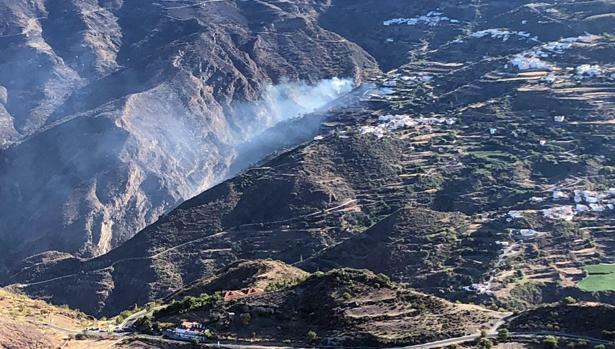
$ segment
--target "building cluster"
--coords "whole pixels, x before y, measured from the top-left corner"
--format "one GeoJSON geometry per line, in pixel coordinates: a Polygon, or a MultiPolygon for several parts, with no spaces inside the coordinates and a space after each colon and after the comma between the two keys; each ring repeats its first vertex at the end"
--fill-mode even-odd
{"type": "Polygon", "coordinates": [[[382,138],[386,133],[402,129],[422,129],[426,132],[431,132],[431,126],[438,125],[454,125],[457,121],[457,119],[453,117],[413,117],[407,114],[400,114],[396,115],[385,115],[379,117],[377,125],[369,125],[361,127],[361,134],[375,134],[378,138],[382,138]]]}
{"type": "Polygon", "coordinates": [[[192,341],[203,342],[207,338],[203,335],[203,331],[207,328],[203,323],[183,321],[180,326],[172,329],[167,329],[163,331],[163,336],[171,339],[183,341],[192,341]]]}
{"type": "Polygon", "coordinates": [[[442,12],[436,11],[431,11],[424,15],[408,18],[396,18],[384,21],[383,24],[385,26],[400,25],[405,25],[412,26],[419,25],[436,26],[442,23],[451,23],[455,24],[462,23],[456,19],[452,19],[446,16],[444,16],[442,12]]]}
{"type": "MultiPolygon", "coordinates": [[[[163,331],[163,336],[171,339],[183,341],[191,341],[204,342],[207,338],[206,334],[208,331],[207,325],[203,323],[191,321],[182,321],[179,326],[171,329],[167,329],[163,331]]],[[[264,290],[257,288],[248,288],[240,290],[229,290],[224,293],[224,301],[227,302],[264,293],[264,290]]],[[[232,318],[235,314],[233,313],[227,313],[232,318]]]]}

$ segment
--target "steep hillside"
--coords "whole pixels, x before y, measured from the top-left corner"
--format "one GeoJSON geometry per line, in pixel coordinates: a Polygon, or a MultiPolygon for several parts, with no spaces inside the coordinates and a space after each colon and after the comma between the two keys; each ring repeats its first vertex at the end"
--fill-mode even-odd
{"type": "Polygon", "coordinates": [[[166,342],[155,338],[137,337],[131,337],[107,331],[111,324],[107,321],[98,321],[91,317],[78,311],[72,310],[66,307],[56,307],[39,300],[35,300],[0,288],[0,348],[7,349],[44,349],[55,348],[78,349],[118,349],[137,348],[141,349],[158,348],[162,349],[183,348],[188,347],[189,343],[183,346],[181,342],[166,342]],[[100,326],[101,330],[92,330],[100,326]]]}
{"type": "Polygon", "coordinates": [[[374,347],[423,343],[441,339],[479,333],[481,328],[491,328],[504,315],[475,306],[458,305],[427,295],[419,293],[391,282],[384,276],[365,271],[343,269],[324,274],[315,274],[300,284],[289,288],[226,302],[222,300],[201,307],[168,311],[164,308],[156,312],[152,321],[178,324],[183,320],[203,322],[220,339],[232,338],[240,341],[285,342],[290,344],[374,347]],[[317,335],[307,335],[310,331],[317,335]]]}
{"type": "MultiPolygon", "coordinates": [[[[16,294],[0,289],[0,348],[24,349],[29,348],[57,348],[63,343],[70,347],[76,348],[80,346],[72,346],[73,343],[68,343],[68,339],[74,338],[74,334],[95,323],[94,319],[82,313],[63,308],[56,307],[39,300],[33,300],[21,295],[16,294]]],[[[81,348],[86,348],[85,343],[81,343],[81,348]]]]}
{"type": "Polygon", "coordinates": [[[308,270],[326,270],[343,266],[369,270],[390,275],[395,279],[406,282],[412,286],[426,289],[454,291],[454,285],[468,285],[479,279],[485,271],[484,265],[497,258],[497,250],[493,249],[499,227],[483,224],[479,221],[472,222],[467,216],[459,213],[444,213],[417,207],[404,207],[371,227],[367,230],[331,247],[298,265],[308,270]]]}
{"type": "Polygon", "coordinates": [[[225,178],[241,143],[280,121],[312,111],[351,89],[352,84],[378,71],[376,61],[356,45],[319,26],[317,19],[327,8],[318,1],[190,1],[133,2],[117,1],[71,1],[63,2],[2,0],[0,6],[0,146],[0,239],[5,252],[0,263],[9,264],[37,253],[56,250],[89,258],[107,252],[156,219],[162,213],[225,178]]]}
{"type": "Polygon", "coordinates": [[[362,7],[376,2],[337,2],[328,10],[341,11],[378,29],[361,38],[391,46],[415,32],[422,45],[413,49],[406,65],[376,78],[356,100],[327,113],[306,116],[290,124],[322,120],[317,137],[303,135],[303,143],[272,154],[257,165],[183,203],[119,247],[98,258],[83,260],[64,255],[54,258],[35,257],[19,266],[8,280],[28,294],[60,304],[66,303],[93,314],[115,314],[128,307],[168,296],[238,260],[273,258],[314,271],[347,266],[373,269],[421,290],[451,299],[514,307],[513,303],[528,290],[549,292],[556,285],[575,289],[587,264],[612,263],[615,173],[614,124],[615,80],[613,27],[604,15],[615,11],[612,2],[581,3],[573,1],[529,3],[519,1],[439,2],[440,8],[429,2],[398,13],[395,0],[371,12],[362,7]]]}
{"type": "Polygon", "coordinates": [[[525,312],[511,321],[509,327],[512,331],[523,332],[558,332],[607,340],[611,340],[615,339],[615,306],[598,303],[574,303],[572,304],[560,304],[541,307],[525,312]]]}

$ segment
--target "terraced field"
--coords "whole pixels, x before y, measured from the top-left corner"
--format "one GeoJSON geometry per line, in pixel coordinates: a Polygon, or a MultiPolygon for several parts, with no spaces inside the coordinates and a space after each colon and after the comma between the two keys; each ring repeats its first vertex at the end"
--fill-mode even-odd
{"type": "Polygon", "coordinates": [[[584,267],[584,270],[587,274],[583,280],[578,283],[578,287],[586,291],[594,292],[597,291],[615,291],[615,264],[600,264],[598,265],[591,265],[584,267]]]}

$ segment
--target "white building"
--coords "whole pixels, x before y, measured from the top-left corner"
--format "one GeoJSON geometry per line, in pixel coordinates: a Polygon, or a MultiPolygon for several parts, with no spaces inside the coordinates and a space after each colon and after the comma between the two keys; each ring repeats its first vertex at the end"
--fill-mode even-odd
{"type": "Polygon", "coordinates": [[[569,199],[569,195],[563,191],[559,190],[555,190],[553,193],[553,200],[562,200],[569,199]]]}

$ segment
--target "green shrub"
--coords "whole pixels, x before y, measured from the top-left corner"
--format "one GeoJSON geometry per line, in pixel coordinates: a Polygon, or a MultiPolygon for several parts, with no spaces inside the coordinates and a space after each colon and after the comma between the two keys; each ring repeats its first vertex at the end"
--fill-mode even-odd
{"type": "Polygon", "coordinates": [[[568,305],[577,303],[577,300],[574,298],[570,296],[568,296],[563,299],[563,303],[568,305]]]}
{"type": "Polygon", "coordinates": [[[498,339],[504,341],[509,339],[510,335],[510,334],[509,330],[504,328],[505,329],[500,329],[498,332],[498,339]]]}
{"type": "Polygon", "coordinates": [[[249,313],[243,313],[239,315],[239,319],[242,324],[247,326],[248,325],[250,324],[251,320],[251,314],[249,313]]]}
{"type": "Polygon", "coordinates": [[[493,346],[493,342],[487,338],[479,338],[477,341],[478,348],[479,347],[485,349],[491,349],[493,346]]]}
{"type": "Polygon", "coordinates": [[[286,280],[273,282],[268,284],[265,289],[266,292],[273,292],[281,290],[295,286],[300,284],[304,282],[307,278],[308,277],[300,277],[290,280],[286,280]]]}
{"type": "Polygon", "coordinates": [[[390,279],[386,274],[380,273],[376,275],[378,281],[386,285],[389,284],[390,284],[391,280],[390,279]]]}
{"type": "Polygon", "coordinates": [[[546,336],[543,340],[543,344],[545,348],[550,349],[557,348],[558,346],[558,340],[556,337],[552,336],[546,336]]]}
{"type": "Polygon", "coordinates": [[[318,338],[318,337],[317,333],[311,330],[307,332],[306,337],[307,342],[311,343],[315,342],[318,338]]]}
{"type": "Polygon", "coordinates": [[[215,339],[217,337],[214,332],[209,329],[206,329],[203,333],[204,336],[209,339],[215,339]]]}
{"type": "Polygon", "coordinates": [[[197,297],[189,296],[185,297],[180,301],[175,300],[165,307],[157,310],[153,312],[154,317],[158,317],[175,314],[181,314],[200,309],[206,306],[214,303],[222,299],[222,295],[218,293],[211,295],[204,293],[197,297]]]}

